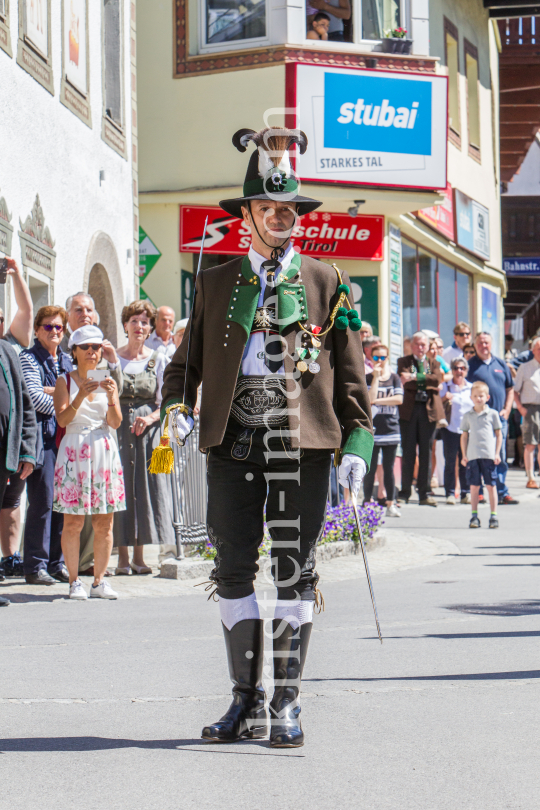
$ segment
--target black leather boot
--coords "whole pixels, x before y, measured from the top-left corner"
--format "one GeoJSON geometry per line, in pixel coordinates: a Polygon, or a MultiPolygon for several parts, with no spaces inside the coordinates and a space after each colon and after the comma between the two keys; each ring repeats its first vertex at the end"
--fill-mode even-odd
{"type": "Polygon", "coordinates": [[[274,676],[275,688],[270,707],[270,746],[275,747],[301,747],[304,743],[304,736],[299,718],[301,709],[299,699],[301,679],[313,623],[305,623],[295,630],[284,620],[274,619],[273,624],[274,676]]]}
{"type": "Polygon", "coordinates": [[[259,739],[267,736],[267,714],[265,706],[265,694],[262,682],[263,656],[264,646],[263,621],[259,619],[251,619],[238,622],[230,631],[223,624],[231,680],[233,681],[233,700],[227,712],[218,722],[204,727],[202,731],[202,739],[214,742],[233,742],[243,739],[259,739]]]}

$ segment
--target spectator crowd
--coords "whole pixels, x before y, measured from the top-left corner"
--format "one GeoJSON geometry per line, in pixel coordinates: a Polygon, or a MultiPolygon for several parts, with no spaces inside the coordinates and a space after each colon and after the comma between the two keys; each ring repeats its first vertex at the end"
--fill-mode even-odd
{"type": "Polygon", "coordinates": [[[520,441],[523,446],[523,464],[527,478],[526,488],[539,489],[535,474],[535,455],[540,439],[540,336],[532,339],[529,350],[519,354],[512,348],[512,336],[506,336],[505,355],[503,359],[494,354],[491,334],[479,331],[473,338],[470,326],[462,321],[455,326],[451,345],[445,347],[439,335],[428,330],[419,331],[404,340],[404,355],[397,360],[396,374],[390,368],[388,347],[373,333],[370,325],[364,322],[362,332],[366,378],[372,404],[375,440],[371,468],[364,481],[364,502],[372,500],[375,481],[378,482],[377,501],[386,507],[387,517],[401,517],[400,507],[408,503],[416,486],[420,506],[437,507],[434,488],[443,483],[447,505],[471,504],[471,528],[479,527],[478,504],[486,502],[483,487],[487,489],[491,509],[489,527],[497,529],[497,506],[519,504],[509,491],[506,481],[508,468],[507,453],[510,439],[516,449],[513,454],[518,465],[520,441]],[[400,474],[401,488],[396,487],[396,471],[400,474]],[[443,453],[436,454],[436,444],[440,441],[443,453]]]}
{"type": "MultiPolygon", "coordinates": [[[[118,350],[103,334],[93,299],[86,291],[69,296],[65,306],[43,305],[34,315],[31,294],[14,259],[6,260],[18,309],[7,331],[0,310],[0,534],[1,547],[0,578],[24,577],[28,585],[51,586],[66,582],[70,599],[118,598],[108,579],[112,574],[108,567],[113,547],[118,551],[117,576],[151,574],[143,556],[145,545],[159,544],[159,560],[176,555],[170,480],[163,476],[148,476],[147,469],[151,454],[160,441],[159,412],[163,371],[181,341],[187,321],[175,321],[175,313],[168,305],[157,309],[147,300],[137,300],[124,307],[121,319],[127,341],[118,350]],[[21,540],[23,519],[21,501],[26,490],[27,511],[21,540]],[[82,583],[81,574],[94,577],[89,592],[82,583]]],[[[10,602],[0,597],[0,606],[10,602]]]]}
{"type": "MultiPolygon", "coordinates": [[[[17,310],[7,330],[0,310],[0,578],[24,577],[28,585],[68,584],[70,599],[118,598],[108,579],[112,574],[108,567],[113,548],[119,553],[115,576],[146,575],[152,572],[144,557],[145,546],[158,545],[160,562],[176,554],[171,486],[168,477],[148,475],[149,460],[160,439],[160,404],[164,370],[182,340],[188,319],[175,322],[175,313],[168,305],[157,309],[147,300],[137,300],[123,308],[121,319],[125,334],[124,346],[116,347],[102,334],[94,301],[86,291],[69,296],[64,307],[47,304],[34,313],[31,294],[14,259],[7,260],[17,310]],[[83,575],[94,577],[88,592],[79,576],[83,575]],[[20,504],[26,489],[26,521],[20,504]]],[[[528,489],[538,489],[535,454],[540,440],[540,336],[533,339],[528,350],[518,354],[507,335],[504,359],[494,355],[491,335],[481,331],[473,337],[469,324],[458,322],[448,347],[437,334],[424,329],[405,339],[395,372],[390,365],[390,350],[364,321],[361,330],[367,384],[373,411],[374,445],[371,465],[364,481],[364,503],[372,500],[375,491],[389,518],[400,518],[416,487],[420,505],[437,507],[434,489],[442,482],[447,505],[471,504],[471,528],[479,527],[478,505],[490,500],[489,528],[497,528],[497,506],[517,504],[507,488],[507,446],[513,441],[514,457],[524,466],[528,489]]],[[[328,11],[328,4],[312,0],[315,22],[328,11]]],[[[346,0],[333,0],[338,21],[346,10],[346,0]]]]}

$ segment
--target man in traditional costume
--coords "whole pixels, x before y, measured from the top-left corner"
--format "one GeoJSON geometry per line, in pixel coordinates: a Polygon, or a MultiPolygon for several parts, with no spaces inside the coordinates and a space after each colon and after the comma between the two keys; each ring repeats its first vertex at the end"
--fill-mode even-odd
{"type": "Polygon", "coordinates": [[[216,550],[215,567],[210,578],[216,587],[233,688],[233,702],[221,720],[203,728],[202,738],[216,743],[266,737],[270,719],[270,746],[294,748],[303,744],[299,700],[300,682],[310,638],[314,605],[318,598],[315,550],[324,527],[332,452],[341,460],[339,481],[357,491],[372,456],[373,440],[358,316],[350,303],[347,274],[314,259],[297,254],[290,241],[297,218],[317,209],[322,203],[300,195],[288,152],[295,143],[303,155],[308,143],[303,132],[276,129],[238,131],[232,142],[243,153],[252,140],[257,147],[251,156],[241,197],[219,203],[227,213],[244,220],[253,235],[248,255],[199,272],[191,320],[183,341],[164,374],[162,418],[168,416],[174,437],[183,444],[193,427],[192,410],[196,403],[198,386],[203,382],[200,409],[200,449],[207,452],[208,486],[207,533],[216,550]],[[277,597],[272,623],[274,693],[267,710],[263,683],[264,630],[254,586],[265,519],[272,542],[270,557],[277,597]]]}

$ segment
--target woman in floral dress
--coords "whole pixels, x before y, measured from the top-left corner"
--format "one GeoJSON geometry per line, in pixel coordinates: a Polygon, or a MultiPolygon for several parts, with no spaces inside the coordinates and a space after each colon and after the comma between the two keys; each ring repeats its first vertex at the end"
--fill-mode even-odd
{"type": "Polygon", "coordinates": [[[54,404],[58,425],[66,431],[60,443],[55,470],[54,510],[64,514],[64,526],[62,536],[62,547],[70,581],[70,599],[87,599],[87,593],[78,577],[80,534],[86,515],[91,515],[94,532],[94,581],[90,591],[90,597],[117,599],[117,594],[103,578],[109,562],[113,539],[112,533],[114,513],[126,509],[123,473],[116,441],[111,431],[119,427],[122,419],[117,386],[110,376],[100,382],[91,378],[101,358],[101,348],[104,338],[100,328],[88,325],[73,332],[69,342],[76,370],[58,378],[54,394],[54,404]]]}

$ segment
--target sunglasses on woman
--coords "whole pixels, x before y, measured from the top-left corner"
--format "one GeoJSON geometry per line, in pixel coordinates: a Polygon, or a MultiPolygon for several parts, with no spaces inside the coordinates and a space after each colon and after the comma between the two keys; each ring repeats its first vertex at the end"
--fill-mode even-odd
{"type": "Polygon", "coordinates": [[[96,352],[100,350],[103,346],[100,344],[77,344],[77,347],[83,350],[83,351],[87,351],[91,349],[96,352]]]}
{"type": "Polygon", "coordinates": [[[387,356],[373,355],[372,354],[372,359],[376,361],[377,362],[387,360],[387,356]]]}
{"type": "Polygon", "coordinates": [[[39,324],[48,332],[52,332],[54,329],[57,333],[63,331],[63,325],[55,324],[39,324]]]}

